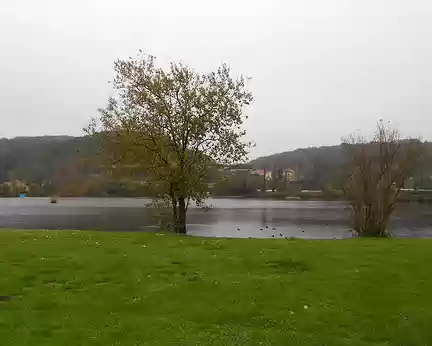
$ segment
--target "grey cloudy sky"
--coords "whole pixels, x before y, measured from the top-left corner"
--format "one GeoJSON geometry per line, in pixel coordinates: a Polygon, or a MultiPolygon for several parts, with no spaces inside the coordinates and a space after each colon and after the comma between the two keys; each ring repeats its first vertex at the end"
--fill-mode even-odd
{"type": "Polygon", "coordinates": [[[0,0],[0,136],[58,134],[81,135],[83,127],[90,117],[97,115],[96,109],[105,105],[111,89],[107,82],[111,79],[113,62],[116,58],[125,58],[136,53],[139,48],[158,57],[160,61],[181,60],[201,71],[213,69],[223,62],[228,62],[235,74],[242,73],[252,77],[250,87],[255,97],[247,127],[250,138],[258,143],[251,156],[256,156],[308,146],[337,144],[343,135],[356,130],[371,131],[379,117],[390,119],[406,134],[432,140],[432,5],[429,0],[222,0],[214,1],[192,0],[115,0],[54,0],[0,0]]]}

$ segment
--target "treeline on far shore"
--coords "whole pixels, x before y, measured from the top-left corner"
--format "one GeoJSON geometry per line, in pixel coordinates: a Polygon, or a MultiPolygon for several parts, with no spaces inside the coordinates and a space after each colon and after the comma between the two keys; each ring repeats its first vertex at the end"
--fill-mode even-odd
{"type": "MultiPolygon", "coordinates": [[[[223,195],[213,194],[212,196],[221,198],[226,197],[237,198],[264,199],[309,201],[344,201],[345,199],[343,192],[339,190],[330,191],[322,190],[303,190],[293,194],[276,191],[261,192],[259,191],[244,195],[223,195]]],[[[432,190],[406,190],[401,192],[397,199],[400,202],[431,203],[432,203],[432,190]]]]}
{"type": "MultiPolygon", "coordinates": [[[[16,186],[9,184],[0,184],[0,197],[3,198],[7,197],[16,198],[22,195],[29,197],[48,197],[52,196],[71,197],[154,197],[152,192],[143,184],[138,182],[113,182],[102,184],[91,184],[76,186],[66,186],[61,189],[49,184],[40,184],[32,183],[27,185],[23,184],[16,186]]],[[[270,189],[264,192],[259,189],[245,186],[228,186],[222,182],[213,183],[209,185],[208,193],[209,197],[222,198],[264,199],[283,200],[320,200],[331,201],[344,200],[344,195],[342,190],[329,187],[321,189],[304,189],[300,182],[289,184],[287,189],[283,190],[270,189]]],[[[405,189],[400,192],[398,199],[399,202],[407,202],[432,203],[432,189],[405,189]]]]}

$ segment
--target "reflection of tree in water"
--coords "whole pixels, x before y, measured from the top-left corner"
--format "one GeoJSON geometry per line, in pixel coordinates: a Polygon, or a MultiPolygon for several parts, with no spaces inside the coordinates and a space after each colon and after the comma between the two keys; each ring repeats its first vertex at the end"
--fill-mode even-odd
{"type": "Polygon", "coordinates": [[[214,207],[208,206],[208,208],[190,208],[188,212],[188,221],[192,223],[203,224],[214,224],[218,222],[221,216],[221,211],[213,208],[214,207]]]}
{"type": "Polygon", "coordinates": [[[149,220],[148,224],[156,226],[159,227],[162,231],[162,229],[167,230],[171,227],[172,220],[171,211],[169,208],[160,206],[147,206],[147,207],[144,211],[145,217],[149,220]]]}
{"type": "Polygon", "coordinates": [[[264,228],[268,223],[268,213],[267,208],[263,208],[265,209],[262,209],[261,218],[261,224],[264,228]]]}
{"type": "MultiPolygon", "coordinates": [[[[198,208],[190,206],[188,210],[187,223],[194,224],[214,224],[218,222],[221,215],[219,210],[215,209],[210,205],[205,205],[204,207],[198,208]]],[[[170,208],[165,208],[160,206],[158,207],[152,207],[146,208],[145,213],[148,219],[150,224],[156,226],[162,230],[169,230],[172,225],[172,216],[170,208]]]]}

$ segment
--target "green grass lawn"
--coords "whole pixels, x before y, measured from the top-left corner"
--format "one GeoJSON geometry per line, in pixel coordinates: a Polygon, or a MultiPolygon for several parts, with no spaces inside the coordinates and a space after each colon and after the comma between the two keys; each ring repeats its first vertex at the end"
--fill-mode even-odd
{"type": "Polygon", "coordinates": [[[71,345],[293,345],[432,345],[432,240],[404,239],[359,239],[323,241],[268,239],[209,239],[142,233],[123,233],[64,231],[0,231],[0,296],[11,296],[0,300],[0,345],[62,346],[71,345]]]}

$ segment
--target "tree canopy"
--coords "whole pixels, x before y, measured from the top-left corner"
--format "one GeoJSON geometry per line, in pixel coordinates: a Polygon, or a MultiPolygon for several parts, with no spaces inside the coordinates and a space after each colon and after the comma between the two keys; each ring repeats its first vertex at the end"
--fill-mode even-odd
{"type": "Polygon", "coordinates": [[[178,232],[186,232],[186,211],[191,199],[200,205],[206,196],[206,178],[214,164],[234,164],[245,160],[250,143],[243,139],[246,133],[242,126],[245,119],[244,108],[252,102],[252,95],[246,88],[244,76],[233,78],[229,67],[225,63],[215,71],[208,73],[199,73],[181,62],[171,62],[168,68],[156,67],[156,57],[144,54],[140,51],[136,58],[116,61],[114,67],[116,76],[113,81],[115,96],[110,98],[107,107],[100,110],[100,118],[92,123],[90,132],[99,134],[103,140],[104,153],[112,161],[112,167],[135,167],[140,170],[145,170],[148,181],[157,191],[158,199],[171,203],[175,227],[178,232]]]}

